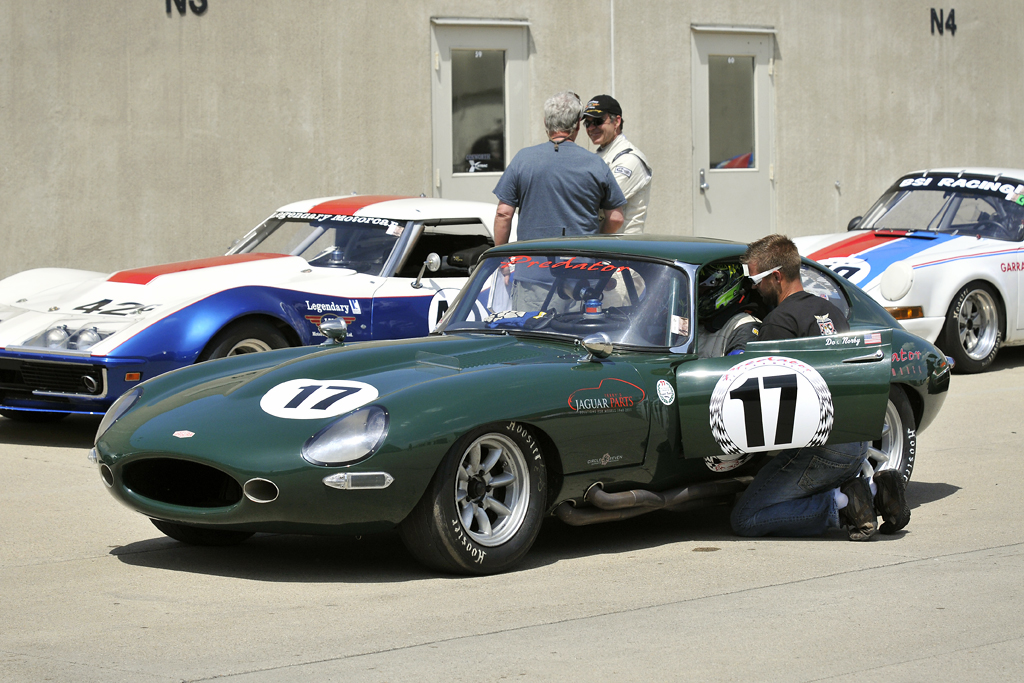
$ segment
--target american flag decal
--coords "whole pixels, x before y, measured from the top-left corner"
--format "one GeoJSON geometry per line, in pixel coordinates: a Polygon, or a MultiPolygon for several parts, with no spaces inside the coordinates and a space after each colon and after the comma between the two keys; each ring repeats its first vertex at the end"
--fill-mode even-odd
{"type": "Polygon", "coordinates": [[[865,345],[874,345],[881,344],[881,337],[880,333],[876,332],[869,334],[865,335],[865,345]]]}

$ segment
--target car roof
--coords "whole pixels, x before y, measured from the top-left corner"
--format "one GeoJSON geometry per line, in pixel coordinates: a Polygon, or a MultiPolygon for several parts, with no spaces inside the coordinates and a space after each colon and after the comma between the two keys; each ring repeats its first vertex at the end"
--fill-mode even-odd
{"type": "Polygon", "coordinates": [[[489,225],[493,222],[497,206],[489,203],[435,198],[386,195],[351,195],[310,199],[292,203],[279,208],[276,212],[292,212],[336,215],[381,217],[396,220],[419,220],[473,218],[482,220],[489,225]]]}
{"type": "Polygon", "coordinates": [[[513,243],[489,250],[488,254],[511,253],[537,253],[579,251],[621,254],[625,256],[643,256],[696,264],[702,264],[725,258],[738,258],[747,249],[745,244],[718,239],[695,237],[679,237],[663,235],[595,235],[589,236],[556,238],[513,243]]]}
{"type": "Polygon", "coordinates": [[[930,174],[964,174],[990,176],[1011,177],[1016,180],[1024,182],[1024,170],[1005,168],[981,167],[947,167],[943,168],[924,169],[905,174],[900,177],[919,176],[924,176],[930,174]]]}

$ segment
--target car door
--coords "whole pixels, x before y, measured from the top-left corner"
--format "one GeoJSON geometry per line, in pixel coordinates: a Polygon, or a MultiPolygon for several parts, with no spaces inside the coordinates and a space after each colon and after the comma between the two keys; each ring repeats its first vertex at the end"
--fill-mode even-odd
{"type": "Polygon", "coordinates": [[[431,332],[454,300],[469,275],[469,263],[458,255],[477,254],[494,243],[480,219],[448,219],[443,225],[416,223],[410,228],[412,232],[400,245],[401,253],[397,259],[392,275],[383,281],[373,294],[372,313],[373,339],[395,339],[423,336],[431,332]],[[438,256],[437,270],[432,270],[425,265],[432,253],[438,256]]]}
{"type": "Polygon", "coordinates": [[[859,331],[830,336],[753,343],[740,355],[688,361],[676,366],[676,381],[684,457],[690,458],[763,452],[798,447],[879,439],[887,403],[891,371],[891,329],[875,331],[859,331]]]}

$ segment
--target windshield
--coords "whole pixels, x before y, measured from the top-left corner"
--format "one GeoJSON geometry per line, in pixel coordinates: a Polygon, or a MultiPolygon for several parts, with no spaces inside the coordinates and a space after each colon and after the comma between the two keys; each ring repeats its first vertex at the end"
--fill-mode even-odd
{"type": "Polygon", "coordinates": [[[595,333],[605,333],[613,343],[624,346],[665,348],[683,345],[690,337],[689,281],[686,274],[667,265],[628,258],[537,254],[510,256],[505,255],[483,259],[450,312],[438,327],[439,331],[519,332],[581,339],[595,333]]]}
{"type": "Polygon", "coordinates": [[[278,212],[248,234],[227,253],[276,253],[301,256],[314,266],[351,269],[357,272],[379,275],[406,226],[405,223],[379,218],[309,214],[297,214],[278,212]]]}
{"type": "Polygon", "coordinates": [[[1024,208],[1021,204],[1023,187],[1016,182],[1004,183],[973,176],[941,175],[904,178],[879,199],[856,229],[911,231],[931,231],[959,235],[970,235],[1009,241],[1021,241],[1024,236],[1024,208]]]}

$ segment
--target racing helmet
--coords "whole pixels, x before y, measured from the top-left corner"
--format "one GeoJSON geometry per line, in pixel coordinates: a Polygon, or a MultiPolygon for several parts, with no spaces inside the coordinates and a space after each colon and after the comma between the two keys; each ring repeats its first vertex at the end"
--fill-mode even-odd
{"type": "Polygon", "coordinates": [[[709,321],[718,314],[727,310],[737,310],[750,299],[750,294],[741,265],[737,263],[713,264],[704,266],[698,274],[698,293],[697,308],[698,318],[703,321],[709,321]]]}

